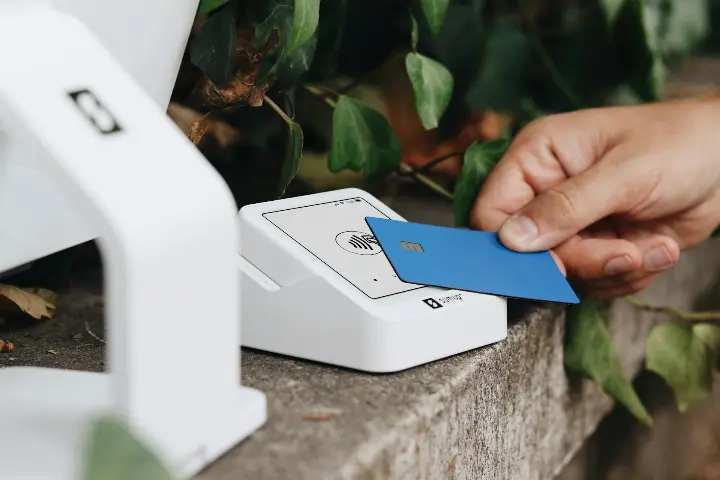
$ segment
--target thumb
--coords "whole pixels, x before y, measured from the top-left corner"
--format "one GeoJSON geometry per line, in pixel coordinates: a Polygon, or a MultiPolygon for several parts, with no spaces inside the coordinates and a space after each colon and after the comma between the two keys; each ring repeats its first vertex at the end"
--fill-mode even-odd
{"type": "Polygon", "coordinates": [[[517,251],[536,251],[550,249],[562,243],[590,225],[615,212],[626,200],[629,192],[633,191],[627,179],[626,172],[605,162],[598,162],[586,170],[542,192],[503,224],[498,233],[501,242],[507,247],[517,251]]]}

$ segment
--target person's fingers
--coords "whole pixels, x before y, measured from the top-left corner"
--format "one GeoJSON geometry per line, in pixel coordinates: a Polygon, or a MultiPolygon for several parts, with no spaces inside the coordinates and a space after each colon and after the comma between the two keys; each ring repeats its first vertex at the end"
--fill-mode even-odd
{"type": "Polygon", "coordinates": [[[496,232],[514,212],[520,209],[534,198],[535,193],[531,186],[526,182],[525,175],[519,163],[515,161],[510,149],[507,155],[491,170],[476,200],[471,214],[470,223],[472,227],[480,230],[496,232]]]}
{"type": "Polygon", "coordinates": [[[563,275],[567,277],[567,269],[564,263],[560,257],[555,251],[551,250],[549,252],[558,267],[563,275]]]}
{"type": "Polygon", "coordinates": [[[652,275],[633,282],[606,288],[595,288],[587,289],[584,297],[591,300],[609,300],[637,293],[648,287],[654,279],[656,275],[652,275]]]}
{"type": "Polygon", "coordinates": [[[594,165],[590,168],[541,193],[527,205],[507,220],[499,230],[500,241],[508,247],[517,251],[537,251],[553,248],[592,224],[616,212],[631,203],[633,197],[643,194],[642,189],[638,189],[638,178],[626,169],[618,168],[618,159],[623,155],[615,153],[613,157],[594,165]]]}
{"type": "Polygon", "coordinates": [[[538,193],[548,189],[566,180],[568,176],[583,170],[596,160],[591,148],[582,148],[577,146],[578,138],[567,135],[568,124],[572,124],[574,120],[561,115],[533,122],[522,130],[515,138],[497,165],[493,168],[485,181],[476,201],[471,216],[471,225],[475,228],[488,231],[497,231],[509,217],[531,201],[538,193]],[[558,158],[558,152],[564,152],[569,159],[564,162],[569,165],[563,165],[563,158],[558,158]],[[559,139],[557,132],[563,132],[559,139]]]}
{"type": "Polygon", "coordinates": [[[635,244],[642,253],[643,257],[642,262],[642,268],[645,272],[654,273],[664,271],[672,267],[678,262],[680,254],[680,248],[675,239],[667,235],[647,229],[630,222],[616,222],[615,227],[619,236],[635,244]]]}
{"type": "Polygon", "coordinates": [[[565,266],[569,275],[576,277],[583,281],[599,279],[623,274],[640,269],[642,265],[642,253],[633,243],[623,239],[613,238],[603,238],[575,236],[570,240],[563,243],[554,249],[565,266]]]}
{"type": "Polygon", "coordinates": [[[656,273],[650,273],[641,268],[627,273],[590,280],[586,282],[589,288],[608,288],[620,286],[636,282],[656,275],[656,273]]]}

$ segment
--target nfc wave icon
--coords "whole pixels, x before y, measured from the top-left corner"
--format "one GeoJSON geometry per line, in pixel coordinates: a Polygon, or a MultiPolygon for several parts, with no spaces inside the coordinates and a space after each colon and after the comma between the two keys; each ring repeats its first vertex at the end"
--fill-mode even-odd
{"type": "Polygon", "coordinates": [[[363,255],[373,255],[378,253],[382,250],[376,238],[371,234],[365,232],[353,231],[345,231],[347,232],[342,232],[336,236],[335,240],[338,245],[345,250],[351,253],[363,255]]]}

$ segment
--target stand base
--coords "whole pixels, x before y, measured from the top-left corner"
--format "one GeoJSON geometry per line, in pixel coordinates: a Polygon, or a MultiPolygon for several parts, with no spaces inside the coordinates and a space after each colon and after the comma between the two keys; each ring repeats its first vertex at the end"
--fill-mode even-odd
{"type": "MultiPolygon", "coordinates": [[[[25,480],[32,479],[55,480],[79,480],[82,474],[89,422],[95,416],[112,412],[111,381],[110,374],[29,367],[9,367],[0,369],[0,424],[5,434],[0,436],[0,463],[2,470],[1,477],[6,480],[25,480]]],[[[180,473],[185,476],[192,476],[265,423],[266,417],[266,399],[262,392],[246,387],[238,387],[237,410],[228,414],[228,419],[222,431],[213,432],[214,437],[207,443],[212,447],[206,458],[186,467],[186,471],[180,473]]]]}

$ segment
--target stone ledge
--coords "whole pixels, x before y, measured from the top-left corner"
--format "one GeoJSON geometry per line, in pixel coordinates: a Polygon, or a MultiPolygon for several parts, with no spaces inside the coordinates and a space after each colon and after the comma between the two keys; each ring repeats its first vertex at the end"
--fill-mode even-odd
{"type": "MultiPolygon", "coordinates": [[[[393,375],[371,375],[254,352],[243,353],[243,382],[266,392],[269,402],[269,424],[208,469],[199,477],[206,480],[245,479],[308,479],[467,478],[551,478],[560,472],[613,405],[594,383],[567,378],[563,365],[564,309],[546,308],[516,303],[512,306],[514,321],[505,342],[393,375]],[[332,415],[327,421],[308,421],[303,418],[316,412],[332,415]]],[[[660,278],[642,296],[645,300],[689,309],[697,295],[711,286],[720,261],[716,245],[708,244],[685,256],[673,271],[660,278]]],[[[657,317],[636,311],[623,302],[614,305],[611,326],[624,369],[633,376],[642,365],[644,339],[657,317]]],[[[410,220],[447,224],[449,216],[431,208],[420,208],[416,199],[411,207],[395,201],[392,206],[410,220]]]]}
{"type": "MultiPolygon", "coordinates": [[[[246,350],[242,353],[243,383],[266,392],[269,404],[269,423],[198,476],[204,480],[248,479],[283,480],[423,478],[478,479],[553,478],[570,460],[613,405],[596,384],[566,377],[562,359],[564,328],[563,308],[547,308],[518,302],[511,304],[512,322],[507,339],[501,343],[396,374],[372,375],[246,350]],[[324,421],[306,419],[316,413],[330,416],[324,421]]],[[[102,333],[102,300],[96,283],[89,288],[75,288],[63,293],[58,318],[21,331],[7,332],[5,338],[18,344],[12,356],[0,354],[0,366],[31,365],[90,370],[103,370],[104,346],[85,333],[84,340],[73,340],[88,325],[97,335],[102,333]]],[[[709,243],[685,255],[677,267],[654,283],[642,296],[650,302],[688,308],[712,284],[720,263],[718,243],[709,243]]],[[[625,372],[635,374],[642,364],[644,339],[656,319],[619,302],[614,306],[611,327],[625,372]]],[[[409,220],[448,225],[451,219],[448,205],[442,201],[382,199],[409,220]]],[[[198,341],[202,341],[202,323],[198,324],[198,341]]],[[[186,346],[189,355],[193,355],[192,346],[186,346]]]]}

